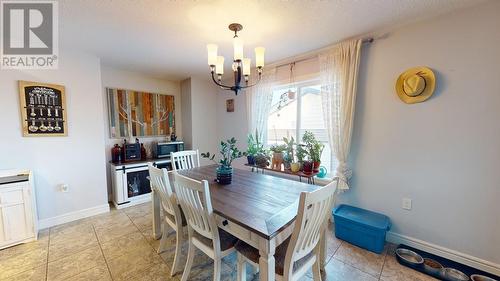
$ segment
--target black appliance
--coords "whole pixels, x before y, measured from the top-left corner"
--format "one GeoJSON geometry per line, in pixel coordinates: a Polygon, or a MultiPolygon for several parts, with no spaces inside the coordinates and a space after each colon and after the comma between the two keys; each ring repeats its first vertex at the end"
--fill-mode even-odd
{"type": "Polygon", "coordinates": [[[169,158],[171,153],[174,152],[183,151],[184,149],[184,143],[181,141],[177,141],[173,142],[166,142],[156,143],[154,153],[155,158],[169,158]]]}

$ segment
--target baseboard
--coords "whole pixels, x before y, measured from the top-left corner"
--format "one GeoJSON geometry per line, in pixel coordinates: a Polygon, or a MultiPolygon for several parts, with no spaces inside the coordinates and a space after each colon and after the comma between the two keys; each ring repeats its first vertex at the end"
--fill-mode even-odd
{"type": "Polygon", "coordinates": [[[39,229],[43,229],[62,224],[81,219],[100,214],[104,213],[109,212],[110,208],[109,209],[109,204],[106,204],[68,213],[54,217],[39,220],[38,223],[39,229]]]}
{"type": "Polygon", "coordinates": [[[386,241],[396,244],[404,244],[420,250],[434,254],[462,264],[470,266],[498,276],[500,276],[500,264],[493,263],[476,257],[453,250],[443,247],[424,241],[411,237],[403,235],[389,231],[387,232],[386,241]]]}

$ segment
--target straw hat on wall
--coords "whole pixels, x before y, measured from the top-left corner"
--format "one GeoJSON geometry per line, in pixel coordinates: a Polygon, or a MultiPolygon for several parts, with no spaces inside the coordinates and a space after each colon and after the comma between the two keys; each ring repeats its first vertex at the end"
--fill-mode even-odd
{"type": "Polygon", "coordinates": [[[400,75],[397,80],[396,85],[396,91],[401,100],[406,103],[410,104],[422,102],[426,100],[431,97],[434,91],[435,87],[435,76],[433,72],[430,68],[424,67],[415,67],[407,70],[400,75]]]}

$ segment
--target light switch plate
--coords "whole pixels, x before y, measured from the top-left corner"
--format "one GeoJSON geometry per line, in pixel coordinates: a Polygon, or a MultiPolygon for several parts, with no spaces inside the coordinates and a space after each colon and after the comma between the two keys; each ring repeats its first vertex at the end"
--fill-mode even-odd
{"type": "Polygon", "coordinates": [[[408,198],[403,198],[402,201],[402,208],[406,210],[411,210],[412,208],[412,200],[408,198]]]}

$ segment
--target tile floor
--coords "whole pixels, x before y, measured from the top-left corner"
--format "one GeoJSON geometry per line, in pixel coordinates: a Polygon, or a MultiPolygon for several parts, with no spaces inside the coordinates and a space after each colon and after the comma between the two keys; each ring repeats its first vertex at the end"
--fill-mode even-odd
{"type": "MultiPolygon", "coordinates": [[[[38,241],[0,250],[0,280],[146,280],[180,280],[180,274],[172,278],[169,277],[175,246],[175,232],[169,233],[169,247],[167,251],[159,255],[155,252],[160,243],[152,237],[151,205],[148,203],[120,210],[113,210],[109,213],[54,227],[40,232],[38,241]]],[[[368,281],[383,280],[388,281],[405,280],[435,280],[435,279],[399,265],[394,257],[394,245],[388,245],[381,255],[372,253],[335,238],[332,232],[334,226],[330,226],[328,236],[328,261],[322,279],[327,281],[342,280],[350,281],[355,280],[368,281]]],[[[198,250],[189,280],[212,280],[212,261],[198,250]]],[[[224,259],[221,280],[236,280],[236,258],[234,254],[224,259]]],[[[249,276],[248,280],[258,280],[258,274],[252,275],[251,270],[247,270],[249,276]]],[[[312,274],[308,273],[301,281],[312,281],[312,274]]],[[[183,253],[187,251],[186,245],[183,253]]]]}

